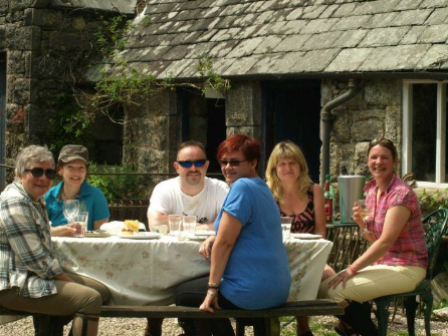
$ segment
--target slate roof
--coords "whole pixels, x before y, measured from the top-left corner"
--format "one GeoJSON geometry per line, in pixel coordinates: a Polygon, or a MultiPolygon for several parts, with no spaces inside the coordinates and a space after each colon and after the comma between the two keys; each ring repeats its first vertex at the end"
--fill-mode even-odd
{"type": "Polygon", "coordinates": [[[448,0],[275,0],[260,1],[254,0],[148,0],[144,14],[136,18],[134,27],[128,39],[128,48],[118,56],[140,71],[152,73],[161,79],[170,75],[175,78],[190,79],[199,76],[195,69],[198,59],[207,56],[212,60],[215,71],[225,77],[334,75],[343,74],[414,73],[445,72],[448,66],[448,0]]]}
{"type": "Polygon", "coordinates": [[[125,14],[135,14],[135,7],[137,3],[137,0],[107,0],[109,1],[101,0],[51,0],[51,6],[55,7],[78,8],[83,8],[94,9],[119,12],[125,14]]]}

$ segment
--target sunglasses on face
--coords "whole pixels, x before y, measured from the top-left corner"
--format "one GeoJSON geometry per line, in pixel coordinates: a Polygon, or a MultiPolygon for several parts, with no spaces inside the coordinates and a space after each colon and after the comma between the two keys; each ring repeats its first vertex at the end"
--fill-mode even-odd
{"type": "Polygon", "coordinates": [[[195,167],[199,167],[197,168],[204,166],[207,160],[203,159],[204,160],[188,161],[177,161],[178,164],[184,168],[191,168],[194,163],[195,167]]]}
{"type": "Polygon", "coordinates": [[[228,164],[232,167],[238,167],[242,162],[249,161],[247,160],[221,160],[220,163],[221,166],[224,167],[228,165],[228,164]]]}
{"type": "Polygon", "coordinates": [[[49,179],[53,179],[55,178],[57,173],[55,169],[49,169],[43,170],[45,169],[41,168],[35,167],[37,168],[29,169],[25,169],[25,172],[30,172],[33,178],[39,178],[45,173],[46,178],[49,179]]]}

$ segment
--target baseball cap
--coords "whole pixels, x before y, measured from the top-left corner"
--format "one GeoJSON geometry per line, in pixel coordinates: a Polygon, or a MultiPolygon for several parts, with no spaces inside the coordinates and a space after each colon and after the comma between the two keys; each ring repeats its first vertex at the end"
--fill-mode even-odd
{"type": "Polygon", "coordinates": [[[87,165],[88,163],[88,149],[85,147],[81,145],[76,145],[68,144],[70,145],[65,145],[61,150],[59,154],[58,161],[60,161],[64,163],[70,162],[78,159],[83,160],[87,165]]]}

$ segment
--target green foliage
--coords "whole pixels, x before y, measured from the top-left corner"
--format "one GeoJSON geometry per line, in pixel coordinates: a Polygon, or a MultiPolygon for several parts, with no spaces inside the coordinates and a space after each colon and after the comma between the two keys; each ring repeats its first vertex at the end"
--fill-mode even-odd
{"type": "Polygon", "coordinates": [[[444,298],[444,299],[441,300],[438,304],[433,307],[433,310],[436,310],[446,308],[448,307],[448,300],[444,298]]]}
{"type": "Polygon", "coordinates": [[[123,37],[126,33],[129,26],[126,16],[124,14],[120,14],[120,15],[109,18],[105,18],[104,16],[100,16],[100,24],[98,28],[94,34],[97,43],[104,57],[110,56],[113,52],[115,48],[119,50],[123,50],[126,42],[123,37]]]}
{"type": "Polygon", "coordinates": [[[150,25],[151,21],[150,17],[149,16],[145,16],[140,22],[140,24],[144,26],[144,27],[148,27],[150,25]]]}
{"type": "Polygon", "coordinates": [[[55,96],[54,100],[49,102],[50,107],[54,110],[54,112],[49,120],[49,125],[43,137],[43,142],[49,144],[49,149],[56,153],[66,144],[71,143],[81,143],[89,148],[93,145],[93,139],[92,135],[89,131],[89,128],[94,120],[95,116],[85,112],[79,106],[74,100],[72,96],[66,93],[60,93],[55,96]]]}
{"type": "Polygon", "coordinates": [[[133,68],[127,67],[127,63],[122,63],[121,66],[126,70],[119,71],[117,74],[109,76],[105,75],[96,85],[96,89],[97,95],[93,98],[97,98],[92,101],[95,107],[99,107],[110,106],[111,104],[118,103],[125,104],[134,101],[137,97],[150,95],[153,92],[154,88],[158,86],[154,77],[150,74],[145,74],[133,68]]]}
{"type": "Polygon", "coordinates": [[[132,169],[125,167],[105,167],[99,168],[96,164],[91,164],[89,168],[89,174],[87,180],[89,183],[99,188],[104,194],[106,198],[110,200],[125,199],[141,199],[148,198],[144,190],[139,191],[141,185],[140,181],[141,175],[124,174],[127,173],[132,173],[132,169]],[[109,173],[112,175],[97,175],[94,173],[109,173]]]}
{"type": "Polygon", "coordinates": [[[196,69],[204,79],[204,86],[202,90],[204,94],[207,88],[209,87],[215,90],[223,93],[231,88],[229,80],[224,79],[213,70],[213,63],[209,58],[205,57],[201,59],[197,63],[196,69]]]}
{"type": "Polygon", "coordinates": [[[442,208],[448,208],[448,188],[447,188],[443,190],[439,189],[433,192],[427,192],[425,188],[419,197],[420,204],[422,208],[423,209],[431,211],[434,210],[442,208]]]}

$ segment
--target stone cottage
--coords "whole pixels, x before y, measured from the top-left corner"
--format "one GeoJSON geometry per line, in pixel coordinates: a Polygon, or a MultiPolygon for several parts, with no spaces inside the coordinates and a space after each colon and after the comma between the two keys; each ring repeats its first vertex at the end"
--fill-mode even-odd
{"type": "MultiPolygon", "coordinates": [[[[111,61],[107,61],[87,73],[91,82],[97,78],[98,68],[109,69],[110,74],[118,74],[126,63],[126,71],[134,69],[141,74],[152,74],[159,80],[170,79],[179,84],[200,83],[204,79],[197,70],[198,62],[209,60],[215,73],[230,81],[231,88],[224,93],[208,91],[206,95],[188,85],[162,91],[124,108],[125,122],[122,161],[142,172],[166,173],[170,171],[179,141],[192,138],[206,143],[209,157],[213,160],[216,147],[226,136],[241,132],[260,138],[263,150],[260,172],[264,169],[271,150],[278,141],[290,138],[304,149],[314,181],[329,171],[334,180],[344,168],[349,173],[366,174],[365,153],[369,140],[383,136],[393,139],[400,150],[399,174],[412,173],[420,186],[448,187],[446,128],[446,94],[448,39],[448,3],[438,0],[185,0],[146,0],[126,38],[126,47],[111,61]]],[[[32,119],[43,117],[44,112],[34,112],[32,103],[38,95],[25,89],[26,95],[9,81],[6,99],[7,112],[12,104],[26,106],[26,125],[33,125],[32,119]]],[[[32,52],[39,39],[28,38],[29,44],[24,50],[3,41],[8,19],[0,22],[0,58],[21,60],[32,52]]],[[[9,67],[21,65],[17,72],[34,73],[36,63],[16,61],[9,67]]],[[[28,129],[29,141],[39,133],[28,129]]],[[[211,166],[211,172],[219,173],[217,164],[211,166]]],[[[7,113],[7,120],[12,120],[13,115],[7,113]]],[[[13,73],[7,66],[6,74],[13,73]]]]}
{"type": "Polygon", "coordinates": [[[206,58],[212,62],[214,72],[231,81],[231,88],[219,99],[201,95],[190,89],[167,90],[152,97],[136,109],[127,108],[125,132],[130,144],[125,147],[125,158],[133,162],[139,170],[167,169],[174,156],[175,144],[184,139],[193,138],[206,142],[212,158],[216,144],[229,135],[240,131],[261,139],[263,147],[262,168],[274,144],[285,139],[293,140],[303,148],[314,180],[319,180],[320,174],[328,172],[335,178],[344,168],[349,173],[367,174],[365,162],[366,147],[371,139],[384,136],[393,140],[401,150],[399,173],[413,172],[420,186],[448,187],[446,128],[446,100],[448,20],[448,5],[445,1],[429,0],[389,0],[385,1],[337,0],[198,0],[194,1],[148,0],[145,10],[134,21],[146,20],[149,24],[135,26],[128,37],[126,49],[117,58],[142,73],[151,73],[159,79],[172,78],[178,82],[201,81],[200,74],[195,70],[199,60],[206,58]]]}

